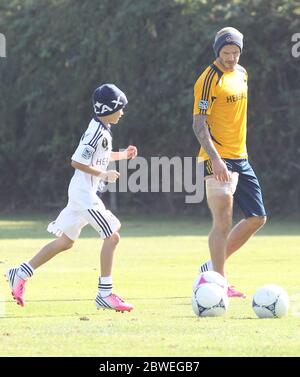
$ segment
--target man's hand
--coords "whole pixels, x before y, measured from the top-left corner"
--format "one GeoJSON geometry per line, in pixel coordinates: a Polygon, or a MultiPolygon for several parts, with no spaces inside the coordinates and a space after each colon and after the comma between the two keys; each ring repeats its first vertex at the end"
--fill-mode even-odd
{"type": "Polygon", "coordinates": [[[230,173],[225,163],[220,157],[217,157],[212,160],[212,166],[213,174],[216,179],[220,181],[226,182],[230,181],[230,173]]]}
{"type": "Polygon", "coordinates": [[[99,175],[103,180],[109,182],[109,183],[113,183],[119,178],[120,174],[118,171],[114,170],[109,170],[105,172],[101,172],[99,175]]]}
{"type": "Polygon", "coordinates": [[[138,151],[137,153],[137,148],[135,146],[129,145],[131,146],[128,146],[126,150],[125,150],[127,158],[128,159],[134,159],[137,155],[138,151]]]}

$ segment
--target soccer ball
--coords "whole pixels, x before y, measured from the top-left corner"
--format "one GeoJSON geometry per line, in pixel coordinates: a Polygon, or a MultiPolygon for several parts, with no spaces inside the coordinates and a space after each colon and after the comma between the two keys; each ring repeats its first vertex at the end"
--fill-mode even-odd
{"type": "Polygon", "coordinates": [[[259,318],[278,318],[282,317],[287,314],[289,306],[289,298],[286,292],[280,287],[276,285],[270,284],[262,287],[257,290],[253,296],[252,307],[254,311],[259,318]]]}
{"type": "Polygon", "coordinates": [[[226,278],[224,277],[220,274],[214,271],[206,271],[197,276],[193,283],[193,291],[194,293],[199,286],[200,285],[204,283],[214,283],[218,285],[227,291],[227,286],[228,286],[226,278]]]}
{"type": "Polygon", "coordinates": [[[229,301],[226,293],[223,288],[218,285],[214,283],[204,283],[199,285],[193,293],[192,298],[192,305],[194,312],[197,316],[204,317],[215,317],[224,315],[228,307],[229,301]]]}

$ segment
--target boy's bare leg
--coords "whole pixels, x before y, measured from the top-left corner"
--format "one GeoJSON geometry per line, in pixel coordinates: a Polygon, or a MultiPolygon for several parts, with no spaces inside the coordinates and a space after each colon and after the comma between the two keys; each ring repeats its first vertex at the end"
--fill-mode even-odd
{"type": "Polygon", "coordinates": [[[39,267],[51,259],[57,254],[72,247],[74,243],[74,241],[69,238],[64,234],[62,236],[44,246],[29,262],[33,269],[35,269],[39,267]]]}

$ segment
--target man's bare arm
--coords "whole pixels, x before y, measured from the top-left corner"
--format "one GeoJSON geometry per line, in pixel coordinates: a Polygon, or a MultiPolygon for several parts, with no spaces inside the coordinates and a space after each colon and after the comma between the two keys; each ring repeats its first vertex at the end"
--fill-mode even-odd
{"type": "Polygon", "coordinates": [[[207,116],[205,115],[194,115],[193,118],[193,130],[199,142],[206,152],[210,158],[212,160],[213,160],[220,157],[213,143],[212,139],[208,130],[206,126],[206,122],[207,116]]]}
{"type": "Polygon", "coordinates": [[[229,181],[230,179],[229,173],[226,165],[220,156],[214,145],[208,129],[206,126],[206,122],[207,116],[205,115],[194,115],[193,120],[193,129],[196,136],[199,142],[204,149],[208,155],[212,162],[212,167],[213,173],[216,179],[222,181],[229,181]]]}

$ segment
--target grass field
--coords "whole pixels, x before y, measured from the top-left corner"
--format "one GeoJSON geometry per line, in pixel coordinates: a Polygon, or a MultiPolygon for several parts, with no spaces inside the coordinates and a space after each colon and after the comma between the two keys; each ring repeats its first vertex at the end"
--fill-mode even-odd
{"type": "Polygon", "coordinates": [[[18,307],[11,298],[9,289],[3,275],[7,268],[29,259],[45,243],[51,239],[45,230],[48,221],[46,217],[16,218],[0,217],[0,356],[224,356],[300,356],[300,226],[295,222],[271,223],[228,261],[227,270],[231,282],[248,295],[246,300],[232,298],[226,316],[218,318],[196,318],[191,308],[191,288],[200,263],[208,258],[207,240],[208,223],[202,223],[200,219],[181,219],[139,218],[123,219],[122,238],[115,257],[114,278],[115,291],[136,306],[133,312],[123,314],[110,311],[96,311],[94,301],[97,290],[99,251],[101,243],[92,229],[86,228],[72,250],[64,252],[37,270],[34,277],[28,282],[26,296],[27,304],[25,308],[18,307]],[[280,319],[257,319],[251,307],[251,296],[258,287],[268,283],[274,283],[286,288],[291,300],[291,306],[288,316],[280,319]]]}

